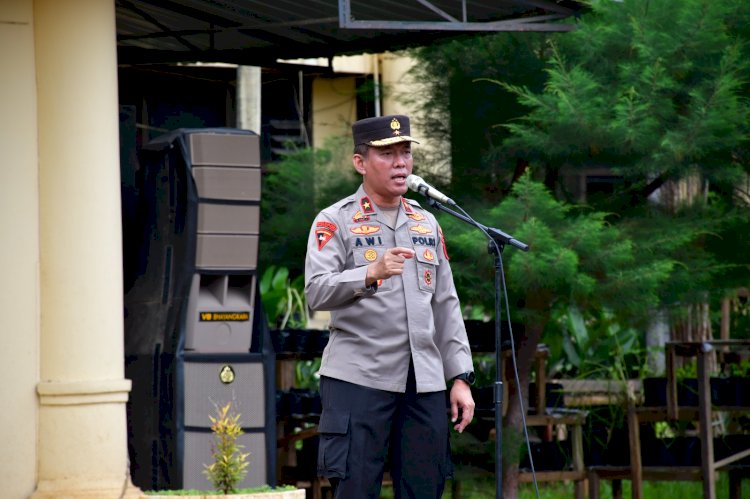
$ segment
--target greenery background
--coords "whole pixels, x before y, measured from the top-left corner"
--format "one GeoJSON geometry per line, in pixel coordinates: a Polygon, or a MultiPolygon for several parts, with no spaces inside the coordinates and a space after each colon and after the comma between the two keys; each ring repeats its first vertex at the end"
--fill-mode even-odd
{"type": "MultiPolygon", "coordinates": [[[[423,124],[430,142],[451,144],[450,175],[432,176],[418,170],[421,163],[441,164],[445,157],[423,155],[415,170],[457,200],[476,220],[505,231],[532,246],[527,254],[510,247],[504,254],[512,321],[526,325],[518,350],[522,388],[530,381],[529,362],[538,342],[549,344],[551,374],[568,377],[625,378],[646,376],[645,331],[657,310],[665,310],[677,317],[691,304],[709,303],[712,330],[719,331],[719,301],[750,281],[749,122],[750,3],[743,0],[688,0],[673,2],[591,0],[578,20],[578,30],[565,34],[511,33],[471,36],[413,51],[419,62],[412,77],[424,88],[413,93],[429,97],[413,119],[423,124]],[[615,172],[615,180],[582,200],[567,180],[570,174],[601,165],[615,172]],[[688,202],[669,201],[659,189],[696,181],[699,193],[688,202]]],[[[319,210],[355,190],[359,181],[350,165],[351,147],[346,136],[320,150],[300,150],[268,168],[263,176],[261,270],[286,268],[285,283],[300,290],[306,244],[311,222],[319,210]]],[[[445,233],[459,295],[469,318],[491,318],[494,300],[492,259],[487,253],[487,242],[478,231],[448,215],[436,213],[445,233]]],[[[732,336],[750,339],[748,303],[734,299],[732,336]]],[[[305,315],[299,310],[290,324],[303,325],[305,315]]],[[[510,455],[509,468],[521,457],[510,455]]]]}

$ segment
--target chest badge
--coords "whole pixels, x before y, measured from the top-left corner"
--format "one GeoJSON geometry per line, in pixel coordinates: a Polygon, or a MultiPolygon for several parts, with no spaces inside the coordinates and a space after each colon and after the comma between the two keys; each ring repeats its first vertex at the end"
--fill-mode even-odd
{"type": "Polygon", "coordinates": [[[430,261],[434,261],[435,257],[431,250],[429,249],[425,249],[423,253],[423,256],[425,260],[430,261]]]}
{"type": "Polygon", "coordinates": [[[424,275],[424,281],[427,286],[432,287],[433,283],[433,278],[432,271],[430,270],[425,270],[424,275]]]}
{"type": "Polygon", "coordinates": [[[380,231],[380,227],[371,225],[360,225],[362,226],[353,227],[349,230],[354,233],[360,235],[369,235],[380,231]]]}
{"type": "Polygon", "coordinates": [[[377,252],[373,249],[368,249],[364,254],[365,259],[369,262],[372,262],[376,260],[378,256],[377,252]]]}
{"type": "Polygon", "coordinates": [[[355,214],[352,219],[355,223],[365,222],[370,220],[370,217],[363,214],[361,210],[358,210],[355,214]]]}
{"type": "Polygon", "coordinates": [[[405,213],[409,214],[413,213],[413,211],[410,204],[407,200],[407,199],[402,197],[401,199],[402,203],[405,213]]]}
{"type": "Polygon", "coordinates": [[[366,214],[370,214],[375,213],[375,210],[370,199],[366,196],[362,197],[360,201],[360,205],[365,215],[366,214]]]}
{"type": "Polygon", "coordinates": [[[425,220],[425,216],[420,213],[416,212],[413,212],[406,215],[411,219],[415,221],[421,221],[425,220]]]}
{"type": "Polygon", "coordinates": [[[415,225],[410,227],[410,231],[420,234],[428,234],[432,233],[432,229],[428,227],[421,224],[417,224],[415,225]]]}

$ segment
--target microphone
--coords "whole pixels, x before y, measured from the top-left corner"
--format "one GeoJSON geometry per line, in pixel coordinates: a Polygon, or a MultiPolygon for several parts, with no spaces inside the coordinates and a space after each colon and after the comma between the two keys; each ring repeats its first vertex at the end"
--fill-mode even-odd
{"type": "Polygon", "coordinates": [[[409,189],[442,203],[455,206],[456,204],[453,200],[436,189],[424,181],[421,177],[412,174],[406,178],[406,182],[409,189]]]}

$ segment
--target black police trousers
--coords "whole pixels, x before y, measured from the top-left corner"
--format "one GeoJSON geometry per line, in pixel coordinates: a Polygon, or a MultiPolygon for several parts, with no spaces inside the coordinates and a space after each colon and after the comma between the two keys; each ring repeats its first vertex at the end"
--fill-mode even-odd
{"type": "Polygon", "coordinates": [[[335,499],[378,499],[384,471],[387,465],[391,474],[395,499],[405,498],[418,499],[439,499],[442,495],[446,480],[452,477],[453,469],[450,456],[449,425],[445,391],[417,394],[413,369],[410,365],[406,393],[398,393],[373,389],[327,377],[321,377],[320,390],[323,407],[319,425],[318,475],[328,478],[331,483],[335,499]]]}

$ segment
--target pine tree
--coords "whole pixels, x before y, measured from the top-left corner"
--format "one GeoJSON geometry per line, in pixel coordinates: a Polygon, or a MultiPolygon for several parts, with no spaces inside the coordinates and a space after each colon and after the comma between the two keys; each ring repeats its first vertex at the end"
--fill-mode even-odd
{"type": "Polygon", "coordinates": [[[592,12],[582,18],[580,28],[551,44],[546,84],[543,93],[502,83],[503,87],[514,93],[530,110],[519,122],[505,125],[513,134],[504,146],[521,149],[531,158],[556,173],[564,166],[576,169],[597,165],[608,166],[625,178],[626,187],[620,208],[645,203],[648,197],[667,182],[686,179],[698,172],[702,180],[730,187],[747,166],[738,159],[738,152],[747,146],[750,111],[746,98],[747,51],[735,36],[729,21],[750,11],[747,3],[736,0],[687,0],[678,4],[640,0],[619,2],[591,1],[592,12]]]}
{"type": "MultiPolygon", "coordinates": [[[[512,70],[493,68],[497,76],[475,73],[481,84],[495,82],[528,110],[514,119],[498,114],[495,123],[511,135],[483,156],[495,183],[515,182],[512,197],[503,201],[491,216],[516,237],[532,244],[530,253],[509,252],[508,279],[512,302],[525,316],[526,334],[518,353],[522,393],[526,393],[529,363],[554,308],[570,302],[587,307],[629,308],[620,313],[645,316],[649,308],[662,304],[706,301],[706,292],[748,281],[748,205],[738,205],[737,181],[749,172],[748,131],[750,112],[747,81],[749,3],[742,0],[689,0],[674,2],[592,0],[576,31],[556,36],[536,53],[548,60],[542,87],[511,78],[512,70]],[[593,204],[599,211],[590,214],[541,195],[528,176],[519,176],[519,165],[532,164],[534,176],[557,195],[574,201],[573,193],[566,191],[565,174],[603,166],[623,178],[614,193],[593,204]],[[728,249],[724,240],[739,244],[728,249]]],[[[465,301],[479,304],[488,287],[477,286],[486,270],[475,259],[466,264],[474,236],[442,218],[453,255],[456,279],[465,301]]],[[[517,465],[511,452],[504,468],[505,496],[514,497],[517,465]]],[[[520,412],[511,395],[506,423],[507,435],[519,430],[520,412]]],[[[484,57],[486,65],[514,63],[478,50],[471,58],[484,57]]],[[[463,173],[454,167],[454,185],[465,185],[455,179],[463,173]]],[[[473,172],[465,178],[484,178],[473,172]]]]}

